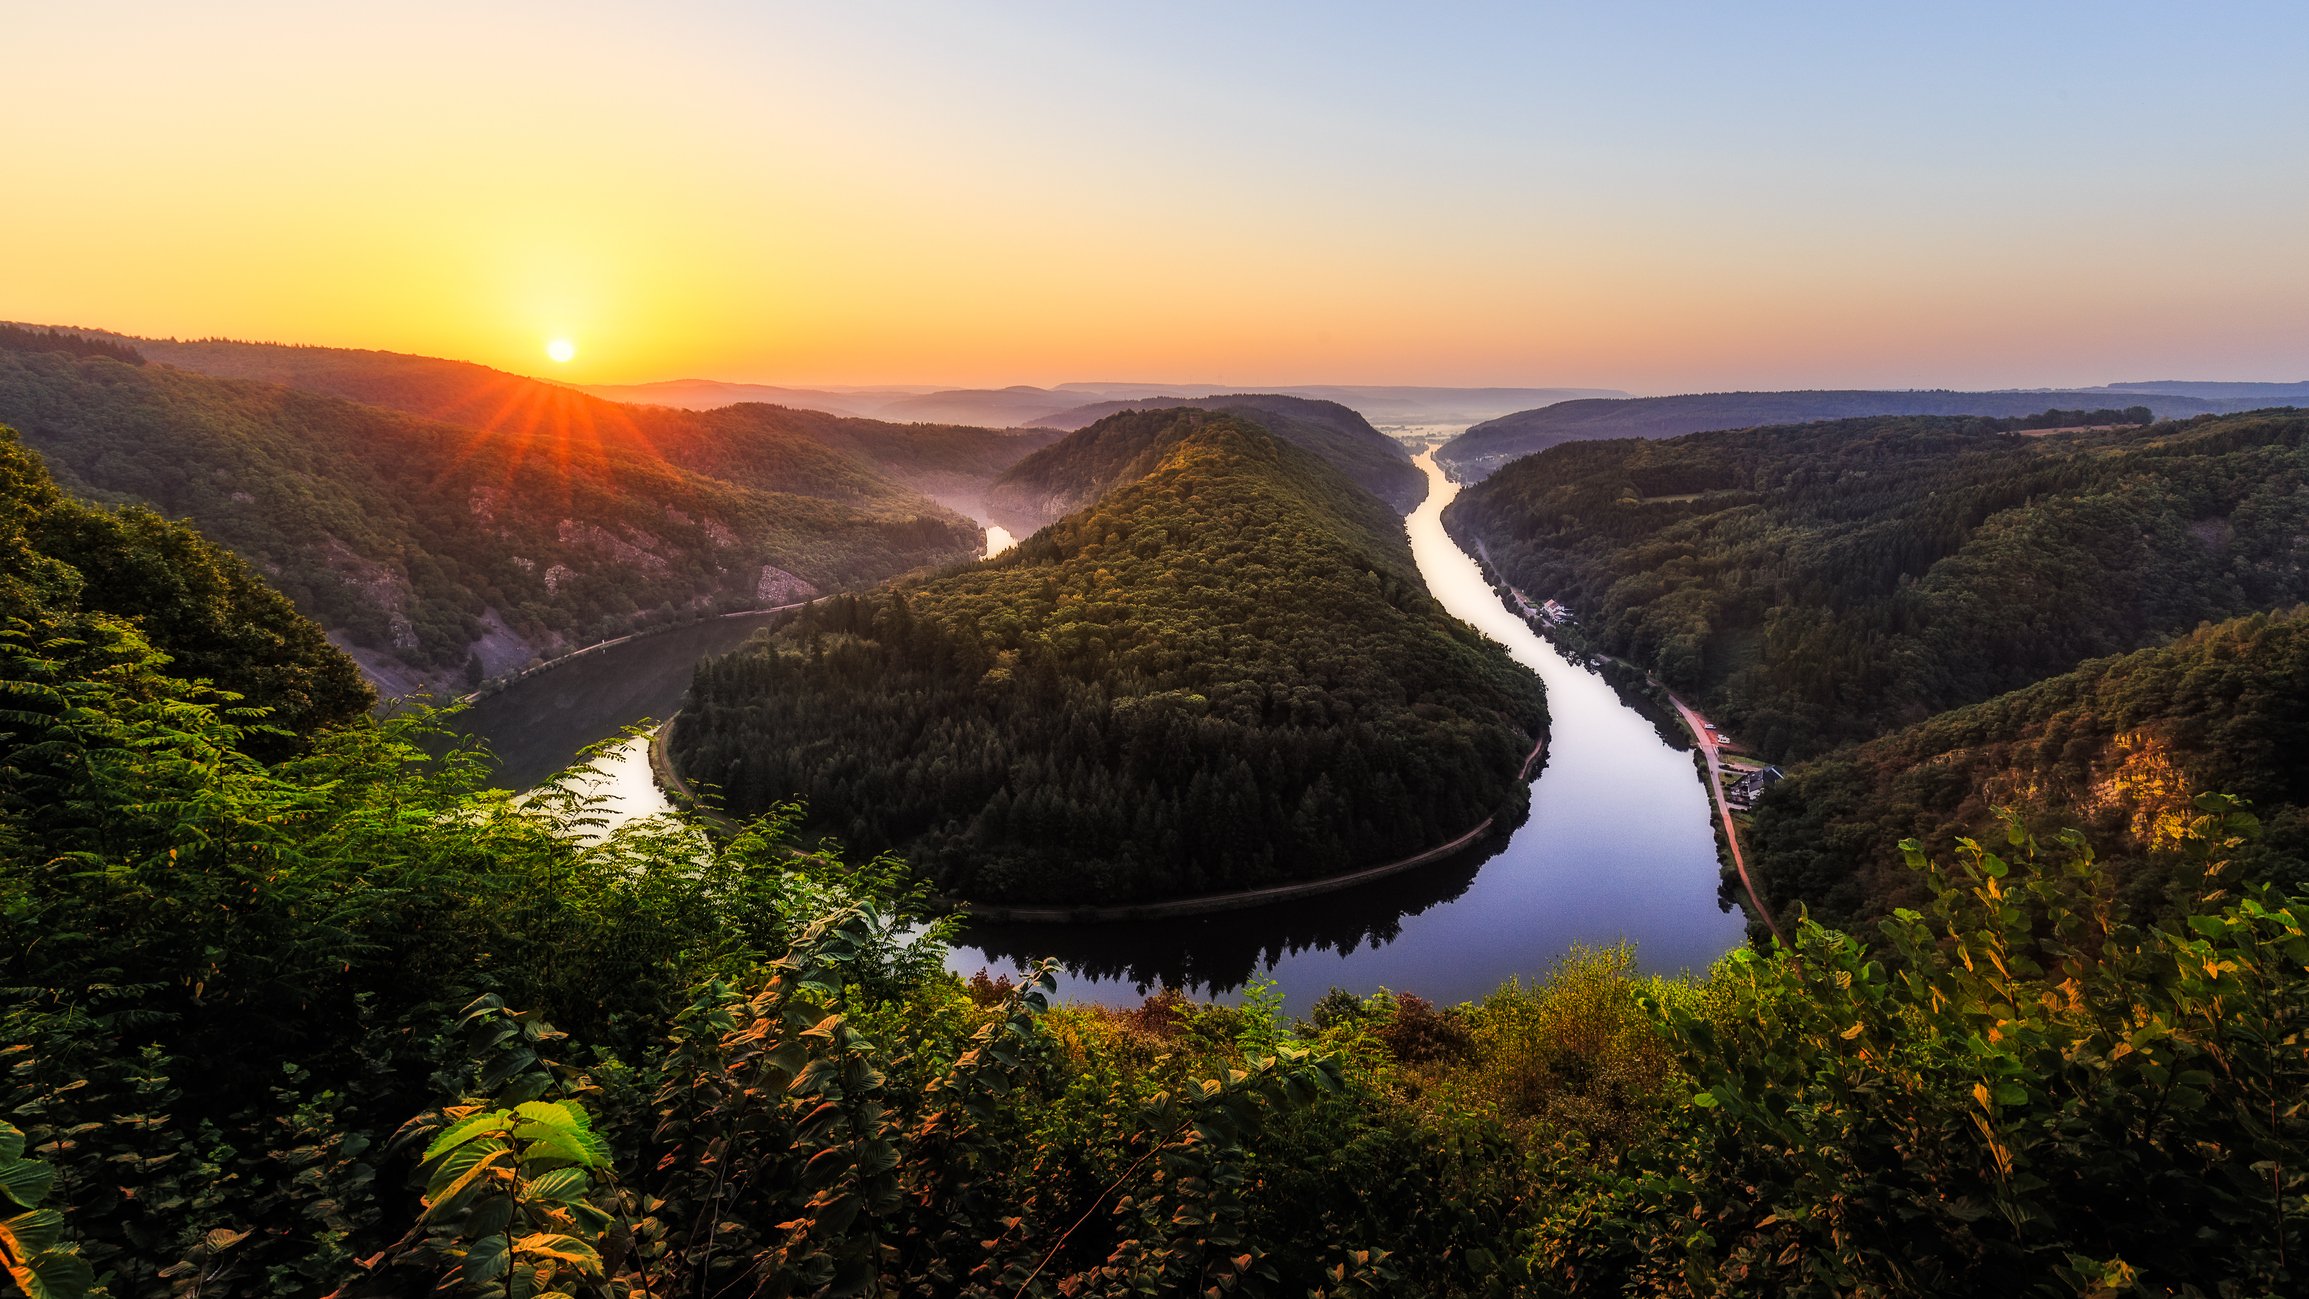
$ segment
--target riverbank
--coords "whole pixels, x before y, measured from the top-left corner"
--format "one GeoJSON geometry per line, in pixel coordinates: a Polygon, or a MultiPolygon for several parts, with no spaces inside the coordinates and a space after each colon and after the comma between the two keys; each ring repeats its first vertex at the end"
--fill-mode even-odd
{"type": "MultiPolygon", "coordinates": [[[[1322,896],[1395,876],[1411,869],[1445,859],[1481,841],[1497,825],[1498,812],[1460,836],[1409,857],[1337,875],[1241,890],[1144,903],[1118,904],[1017,905],[941,899],[947,910],[998,923],[1106,923],[1187,918],[1322,896]]],[[[650,767],[660,787],[674,802],[727,833],[739,828],[733,819],[705,805],[671,760],[670,737],[678,712],[650,734],[650,767]]],[[[1518,771],[1518,784],[1527,784],[1548,746],[1544,730],[1518,771]]]]}
{"type": "MultiPolygon", "coordinates": [[[[1745,864],[1734,818],[1723,789],[1720,734],[1703,715],[1664,685],[1655,675],[1623,659],[1598,653],[1596,657],[1637,673],[1664,697],[1675,711],[1703,757],[1712,807],[1720,824],[1731,867],[1745,892],[1751,912],[1784,947],[1787,943],[1771,911],[1766,908],[1745,864]]],[[[1527,594],[1500,577],[1499,585],[1527,619],[1540,607],[1527,594]]],[[[1491,574],[1499,573],[1481,542],[1477,542],[1478,555],[1491,574]]]]}
{"type": "Polygon", "coordinates": [[[756,617],[798,609],[825,597],[817,597],[812,600],[762,608],[728,611],[641,630],[584,646],[483,683],[473,690],[455,698],[458,704],[472,704],[539,674],[565,667],[580,658],[659,636],[669,635],[719,620],[756,617]]]}
{"type": "MultiPolygon", "coordinates": [[[[1481,841],[1497,825],[1498,812],[1451,841],[1402,859],[1332,876],[1221,893],[1135,904],[1021,905],[951,901],[951,908],[994,923],[1088,924],[1177,919],[1209,915],[1324,896],[1389,878],[1447,858],[1481,841]]],[[[1519,769],[1518,784],[1528,784],[1534,767],[1547,751],[1547,736],[1543,733],[1519,769]]]]}

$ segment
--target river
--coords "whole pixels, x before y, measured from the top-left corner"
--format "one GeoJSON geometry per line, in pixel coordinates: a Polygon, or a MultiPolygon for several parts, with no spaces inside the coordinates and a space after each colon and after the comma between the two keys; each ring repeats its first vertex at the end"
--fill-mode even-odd
{"type": "Polygon", "coordinates": [[[1218,917],[1113,925],[973,926],[948,961],[957,972],[1007,969],[1036,953],[1059,956],[1066,964],[1061,994],[1080,1000],[1126,1003],[1170,983],[1207,995],[1231,992],[1256,973],[1274,980],[1290,1008],[1300,1011],[1334,985],[1362,995],[1384,986],[1447,1004],[1480,996],[1512,977],[1539,977],[1572,946],[1630,942],[1642,969],[1663,973],[1702,969],[1743,939],[1745,916],[1719,903],[1719,868],[1709,800],[1688,750],[1670,746],[1651,722],[1625,705],[1602,677],[1570,661],[1508,610],[1442,526],[1441,513],[1459,491],[1426,453],[1418,458],[1431,490],[1407,523],[1414,556],[1430,589],[1446,609],[1491,637],[1544,679],[1551,718],[1548,758],[1533,787],[1530,816],[1507,834],[1454,860],[1360,889],[1218,917]]]}
{"type": "MultiPolygon", "coordinates": [[[[1437,600],[1541,675],[1547,687],[1552,739],[1523,823],[1458,857],[1355,890],[1214,917],[1108,925],[971,925],[948,959],[957,973],[1004,972],[1043,954],[1063,960],[1062,996],[1120,1005],[1169,985],[1224,998],[1256,974],[1272,979],[1295,1012],[1335,985],[1360,994],[1386,987],[1449,1003],[1481,996],[1511,977],[1535,978],[1573,946],[1631,942],[1641,969],[1664,973],[1701,969],[1743,939],[1744,918],[1718,902],[1719,871],[1708,799],[1688,749],[1674,747],[1597,675],[1569,661],[1508,610],[1442,527],[1440,514],[1458,491],[1427,454],[1419,457],[1431,492],[1406,524],[1416,562],[1437,600]]],[[[737,619],[636,640],[517,683],[472,711],[505,760],[504,776],[514,788],[560,769],[578,749],[644,717],[663,717],[677,705],[695,659],[739,644],[753,625],[737,619]]],[[[598,766],[595,788],[627,816],[664,806],[648,776],[645,751],[637,741],[620,747],[598,766]]],[[[998,553],[1011,539],[990,529],[988,553],[998,553]]]]}

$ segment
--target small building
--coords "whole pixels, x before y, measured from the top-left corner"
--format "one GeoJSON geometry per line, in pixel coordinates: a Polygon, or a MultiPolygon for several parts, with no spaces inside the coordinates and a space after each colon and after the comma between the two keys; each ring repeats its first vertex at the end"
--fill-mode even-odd
{"type": "Polygon", "coordinates": [[[1784,773],[1776,766],[1768,765],[1745,773],[1725,788],[1725,801],[1735,809],[1746,810],[1752,808],[1764,791],[1784,778],[1784,773]]]}
{"type": "Polygon", "coordinates": [[[1569,609],[1556,600],[1551,598],[1544,601],[1539,612],[1551,625],[1560,625],[1576,622],[1576,618],[1569,609]]]}

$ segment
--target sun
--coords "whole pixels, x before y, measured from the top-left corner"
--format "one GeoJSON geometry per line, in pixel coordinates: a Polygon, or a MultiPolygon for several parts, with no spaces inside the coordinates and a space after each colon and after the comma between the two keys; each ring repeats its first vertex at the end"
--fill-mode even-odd
{"type": "Polygon", "coordinates": [[[577,350],[575,344],[568,339],[556,338],[546,343],[545,350],[547,355],[553,362],[565,364],[573,360],[577,350]]]}

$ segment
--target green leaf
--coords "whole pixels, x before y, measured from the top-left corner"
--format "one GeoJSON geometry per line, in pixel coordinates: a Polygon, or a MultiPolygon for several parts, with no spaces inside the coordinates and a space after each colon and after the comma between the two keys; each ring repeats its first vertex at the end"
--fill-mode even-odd
{"type": "Polygon", "coordinates": [[[511,1120],[508,1112],[503,1110],[486,1110],[452,1124],[430,1143],[422,1159],[429,1160],[485,1131],[503,1127],[511,1120]]]}
{"type": "Polygon", "coordinates": [[[0,1221],[0,1244],[5,1244],[11,1254],[21,1257],[47,1252],[61,1244],[65,1220],[59,1211],[52,1209],[39,1209],[0,1221]]]}
{"type": "Polygon", "coordinates": [[[27,1299],[81,1299],[94,1283],[93,1271],[82,1258],[61,1248],[64,1223],[62,1214],[45,1208],[0,1221],[0,1252],[8,1259],[7,1270],[27,1299]]]}
{"type": "Polygon", "coordinates": [[[591,1130],[589,1117],[581,1106],[568,1102],[528,1101],[515,1107],[514,1113],[522,1119],[564,1129],[591,1130]]]}
{"type": "Polygon", "coordinates": [[[463,1263],[463,1275],[468,1284],[478,1285],[493,1280],[503,1273],[509,1261],[508,1238],[502,1234],[491,1234],[474,1241],[468,1248],[463,1263]]]}
{"type": "Polygon", "coordinates": [[[589,1274],[598,1274],[601,1268],[600,1256],[589,1244],[572,1236],[554,1233],[537,1233],[526,1236],[514,1243],[513,1250],[519,1256],[548,1258],[577,1268],[589,1274]]]}
{"type": "Polygon", "coordinates": [[[1714,1108],[1719,1104],[1718,1100],[1710,1091],[1700,1091],[1692,1096],[1692,1103],[1701,1108],[1714,1108]]]}
{"type": "Polygon", "coordinates": [[[8,1270],[28,1299],[82,1299],[94,1284],[93,1269],[77,1253],[51,1252],[31,1257],[28,1261],[10,1265],[8,1270]]]}
{"type": "Polygon", "coordinates": [[[549,1170],[529,1180],[523,1188],[524,1198],[563,1201],[583,1195],[590,1188],[591,1178],[582,1168],[566,1167],[549,1170]]]}
{"type": "Polygon", "coordinates": [[[0,1162],[0,1193],[20,1207],[28,1209],[36,1208],[46,1197],[53,1184],[55,1173],[48,1165],[29,1160],[13,1159],[0,1162]]]}

